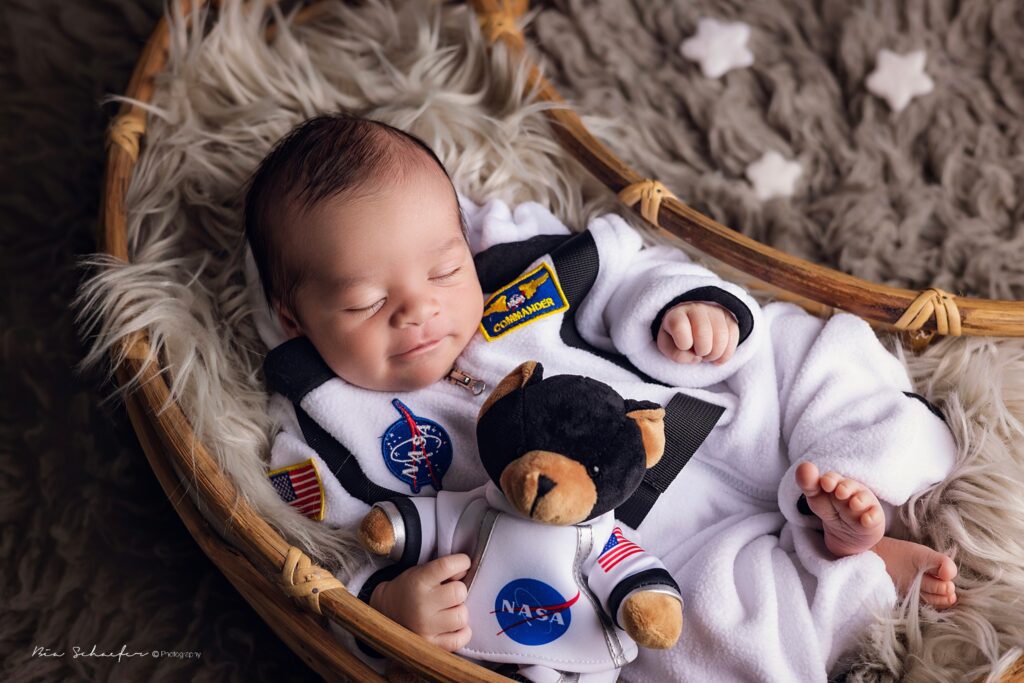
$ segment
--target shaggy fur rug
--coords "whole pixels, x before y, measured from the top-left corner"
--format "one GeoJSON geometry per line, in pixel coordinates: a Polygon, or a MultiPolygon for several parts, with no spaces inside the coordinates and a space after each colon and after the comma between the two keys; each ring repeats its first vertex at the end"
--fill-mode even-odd
{"type": "MultiPolygon", "coordinates": [[[[884,10],[825,2],[806,7],[758,2],[757,10],[714,4],[724,18],[741,18],[755,25],[754,49],[765,65],[706,84],[680,59],[669,59],[671,69],[656,69],[694,27],[701,4],[680,11],[675,3],[605,3],[599,7],[573,3],[543,8],[533,16],[537,49],[590,128],[618,153],[724,223],[783,248],[879,281],[1018,297],[1011,241],[1020,224],[1019,99],[1008,93],[1021,80],[1002,43],[1022,33],[1021,16],[994,3],[909,6],[892,34],[884,10]],[[897,118],[856,90],[885,36],[924,41],[956,87],[946,91],[940,78],[928,115],[925,97],[897,118]],[[741,179],[743,165],[773,144],[812,168],[799,197],[759,204],[741,179]],[[963,56],[961,45],[985,45],[987,60],[963,56]],[[931,137],[944,120],[944,134],[931,137]]],[[[77,302],[84,328],[96,334],[83,366],[99,368],[117,337],[148,327],[157,353],[165,355],[175,392],[201,437],[251,502],[292,541],[326,564],[343,570],[354,551],[351,540],[298,516],[278,499],[263,475],[270,426],[259,371],[263,353],[251,321],[241,271],[240,209],[246,178],[272,143],[298,121],[320,111],[347,108],[413,131],[436,150],[460,188],[472,197],[541,201],[570,225],[583,226],[591,215],[622,208],[553,142],[538,104],[521,95],[524,69],[499,48],[490,56],[470,13],[463,7],[377,1],[350,8],[339,4],[313,24],[281,31],[270,46],[262,40],[263,16],[231,3],[201,31],[176,24],[169,61],[151,106],[146,141],[128,195],[132,265],[99,259],[77,302]]],[[[960,568],[958,607],[942,614],[921,607],[915,594],[870,633],[850,675],[856,680],[962,680],[1007,667],[1024,647],[1019,600],[1024,591],[1024,424],[1024,344],[1015,340],[949,339],[906,361],[919,392],[943,406],[962,448],[957,469],[947,481],[915,498],[900,511],[905,534],[954,554],[960,568]]],[[[43,545],[37,554],[16,564],[16,594],[25,602],[40,589],[28,577],[42,566],[43,545]]],[[[118,633],[113,616],[70,617],[69,598],[58,592],[53,598],[82,634],[98,624],[118,633]]],[[[118,501],[99,473],[87,472],[95,505],[118,501]]],[[[45,520],[58,538],[74,529],[73,509],[45,520]]],[[[168,669],[130,662],[115,670],[151,679],[168,669]]],[[[150,558],[156,539],[135,534],[141,557],[150,558]]],[[[18,631],[5,610],[2,635],[18,631]]],[[[69,574],[66,563],[57,567],[52,584],[69,574]]],[[[116,603],[134,612],[133,594],[116,603]]],[[[176,672],[205,670],[186,662],[176,672]]]]}

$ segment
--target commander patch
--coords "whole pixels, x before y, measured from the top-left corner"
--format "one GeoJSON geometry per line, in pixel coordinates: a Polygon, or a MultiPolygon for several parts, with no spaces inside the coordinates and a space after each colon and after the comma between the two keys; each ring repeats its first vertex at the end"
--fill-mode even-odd
{"type": "Polygon", "coordinates": [[[491,341],[509,332],[547,316],[568,309],[569,305],[555,273],[547,263],[542,263],[534,269],[498,291],[487,301],[481,322],[481,329],[486,339],[491,341]]]}

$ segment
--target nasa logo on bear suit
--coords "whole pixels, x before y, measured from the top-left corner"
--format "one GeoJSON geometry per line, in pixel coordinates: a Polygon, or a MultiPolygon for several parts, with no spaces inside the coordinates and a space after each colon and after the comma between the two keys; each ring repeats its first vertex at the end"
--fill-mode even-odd
{"type": "Polygon", "coordinates": [[[401,416],[387,428],[382,437],[382,452],[385,463],[391,473],[410,487],[412,493],[416,494],[425,486],[432,486],[436,492],[443,489],[443,478],[452,463],[453,451],[451,439],[443,427],[436,422],[416,415],[403,403],[396,398],[391,402],[401,416]]]}
{"type": "Polygon", "coordinates": [[[531,578],[521,578],[511,581],[501,588],[496,597],[494,613],[501,628],[498,634],[503,634],[519,643],[530,646],[543,645],[558,639],[568,631],[572,618],[571,608],[578,600],[581,593],[577,590],[574,596],[568,600],[547,583],[531,578]]]}

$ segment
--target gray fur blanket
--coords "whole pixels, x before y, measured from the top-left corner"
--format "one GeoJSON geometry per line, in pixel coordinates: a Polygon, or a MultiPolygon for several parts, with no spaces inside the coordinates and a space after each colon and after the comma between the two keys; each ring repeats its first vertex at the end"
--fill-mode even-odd
{"type": "MultiPolygon", "coordinates": [[[[594,132],[642,172],[660,179],[699,209],[732,227],[787,250],[876,280],[916,287],[932,285],[987,296],[1020,296],[1013,246],[1020,224],[1020,64],[1007,56],[1024,31],[1024,21],[1010,3],[966,3],[956,8],[909,4],[901,11],[842,3],[693,3],[608,3],[559,3],[531,14],[533,50],[594,132]],[[708,83],[674,51],[705,15],[748,21],[758,61],[751,68],[708,83]],[[897,116],[860,89],[878,47],[906,48],[927,46],[937,89],[897,116]],[[799,193],[790,200],[757,201],[743,177],[743,167],[770,146],[802,160],[807,171],[799,193]]],[[[262,15],[230,2],[203,33],[176,25],[167,69],[149,109],[149,129],[128,197],[133,264],[97,258],[76,303],[83,327],[94,334],[83,367],[99,368],[117,337],[145,326],[168,363],[174,389],[201,437],[252,503],[292,541],[329,566],[342,568],[355,551],[350,540],[297,515],[277,498],[263,475],[270,426],[259,371],[262,351],[250,319],[241,274],[240,204],[246,178],[270,145],[296,122],[317,112],[348,108],[411,130],[433,146],[460,188],[472,196],[541,201],[572,226],[606,210],[624,210],[553,141],[538,104],[521,94],[524,70],[500,48],[490,55],[466,7],[395,1],[336,6],[312,25],[283,30],[270,46],[261,39],[262,15]]],[[[1020,600],[1024,588],[1024,344],[1017,340],[949,339],[905,360],[919,392],[943,406],[962,448],[956,470],[948,480],[917,497],[900,511],[905,535],[950,552],[959,564],[958,607],[942,614],[921,606],[915,594],[870,633],[851,675],[856,680],[962,680],[1007,667],[1024,647],[1020,600]]],[[[164,669],[130,662],[105,671],[158,677],[164,669]]],[[[33,585],[21,581],[13,594],[29,596],[33,585]]],[[[188,662],[176,671],[203,671],[203,663],[188,662]]],[[[105,501],[111,493],[100,486],[93,496],[105,501]]]]}

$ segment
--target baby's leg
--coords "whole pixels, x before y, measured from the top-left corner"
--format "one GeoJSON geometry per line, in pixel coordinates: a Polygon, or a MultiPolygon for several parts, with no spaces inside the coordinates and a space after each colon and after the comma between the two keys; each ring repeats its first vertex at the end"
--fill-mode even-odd
{"type": "Polygon", "coordinates": [[[954,561],[946,555],[923,545],[909,541],[884,537],[871,549],[884,560],[887,572],[893,579],[898,591],[902,595],[906,595],[918,574],[923,574],[921,581],[921,599],[937,609],[951,607],[957,600],[953,579],[958,574],[954,561]]]}
{"type": "Polygon", "coordinates": [[[832,472],[821,475],[813,463],[805,462],[798,466],[796,473],[797,483],[803,491],[811,509],[823,522],[826,548],[839,557],[860,553],[870,549],[881,557],[900,594],[905,595],[918,574],[922,572],[921,597],[925,602],[937,608],[949,607],[957,601],[952,580],[957,572],[955,565],[949,556],[917,543],[885,537],[885,516],[875,494],[860,482],[832,472]]]}

